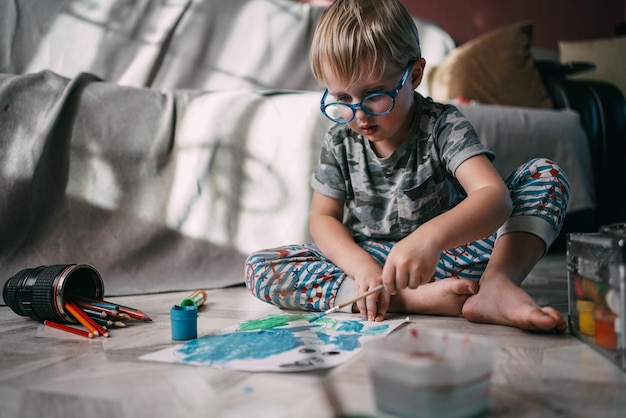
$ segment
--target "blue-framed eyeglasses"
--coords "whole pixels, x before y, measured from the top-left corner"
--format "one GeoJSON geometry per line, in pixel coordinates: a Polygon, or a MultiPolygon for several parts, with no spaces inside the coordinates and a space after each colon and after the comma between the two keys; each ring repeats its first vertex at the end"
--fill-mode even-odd
{"type": "Polygon", "coordinates": [[[350,104],[342,102],[334,102],[326,103],[329,94],[328,89],[326,89],[320,102],[320,108],[323,114],[331,120],[337,123],[344,124],[351,122],[354,118],[358,109],[371,116],[382,116],[391,112],[395,105],[395,98],[406,82],[414,60],[407,65],[402,77],[396,87],[390,91],[375,92],[364,97],[359,104],[350,104]]]}

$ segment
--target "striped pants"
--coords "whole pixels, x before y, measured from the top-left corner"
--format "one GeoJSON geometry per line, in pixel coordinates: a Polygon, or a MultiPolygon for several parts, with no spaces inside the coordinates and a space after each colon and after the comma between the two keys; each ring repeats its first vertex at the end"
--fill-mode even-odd
{"type": "MultiPolygon", "coordinates": [[[[543,239],[547,248],[557,236],[563,223],[570,189],[566,175],[555,163],[546,159],[534,159],[518,168],[505,179],[513,201],[513,210],[509,219],[501,228],[483,239],[468,243],[441,253],[433,280],[438,280],[448,277],[468,278],[478,281],[484,271],[498,236],[520,231],[533,233],[543,239]]],[[[313,244],[291,245],[259,251],[249,256],[245,265],[246,285],[257,298],[286,309],[300,309],[308,311],[322,311],[332,307],[339,288],[347,275],[336,266],[313,244]]],[[[361,241],[360,246],[379,262],[382,266],[395,242],[379,241],[361,241]]]]}

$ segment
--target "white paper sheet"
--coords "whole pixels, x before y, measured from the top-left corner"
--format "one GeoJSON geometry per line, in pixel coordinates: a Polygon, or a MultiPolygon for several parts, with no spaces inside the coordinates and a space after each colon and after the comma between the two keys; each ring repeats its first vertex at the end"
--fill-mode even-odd
{"type": "Polygon", "coordinates": [[[246,371],[267,371],[282,372],[301,371],[334,367],[345,362],[360,352],[363,343],[370,339],[383,337],[404,323],[407,319],[371,322],[350,318],[346,319],[334,316],[326,316],[314,322],[308,322],[316,314],[296,314],[280,313],[246,321],[217,334],[209,335],[140,357],[143,360],[185,364],[246,371]]]}

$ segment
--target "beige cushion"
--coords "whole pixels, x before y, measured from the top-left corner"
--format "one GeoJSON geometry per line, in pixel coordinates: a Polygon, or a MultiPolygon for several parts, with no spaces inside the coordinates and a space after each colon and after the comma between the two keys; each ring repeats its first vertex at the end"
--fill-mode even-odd
{"type": "Polygon", "coordinates": [[[615,84],[626,96],[626,37],[618,37],[614,38],[609,38],[580,41],[563,41],[559,42],[559,49],[561,62],[578,61],[584,61],[591,62],[596,64],[596,69],[592,71],[586,72],[572,76],[576,78],[606,81],[615,84]]]}
{"type": "Polygon", "coordinates": [[[480,36],[453,50],[437,69],[431,71],[428,81],[432,98],[437,101],[445,101],[460,97],[486,104],[495,104],[513,106],[543,108],[553,108],[552,102],[536,68],[530,50],[532,40],[533,24],[529,22],[519,22],[495,30],[480,36]]]}

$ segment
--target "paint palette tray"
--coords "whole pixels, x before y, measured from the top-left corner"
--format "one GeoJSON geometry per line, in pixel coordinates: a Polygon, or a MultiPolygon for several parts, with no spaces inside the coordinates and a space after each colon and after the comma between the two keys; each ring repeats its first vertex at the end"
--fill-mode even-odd
{"type": "Polygon", "coordinates": [[[569,328],[573,334],[610,360],[622,370],[626,372],[626,347],[624,342],[626,334],[626,320],[622,317],[626,309],[626,224],[616,224],[603,227],[598,233],[575,233],[567,235],[568,301],[568,314],[569,328]]]}

